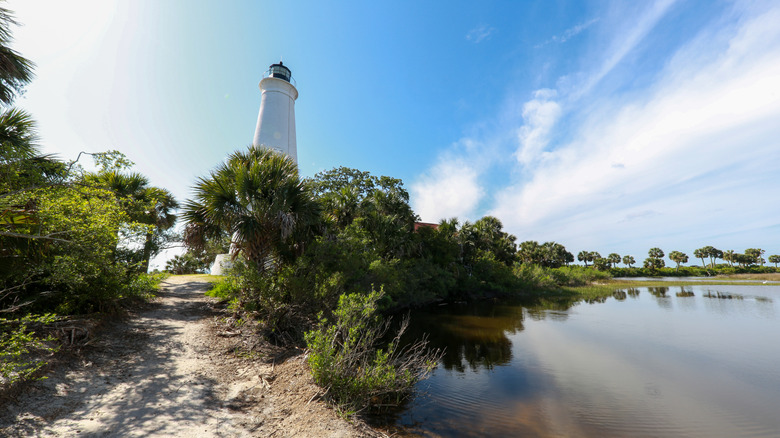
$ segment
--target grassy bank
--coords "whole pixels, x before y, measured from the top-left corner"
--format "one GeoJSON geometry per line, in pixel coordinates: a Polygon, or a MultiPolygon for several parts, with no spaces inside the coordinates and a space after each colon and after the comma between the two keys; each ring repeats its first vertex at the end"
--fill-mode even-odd
{"type": "Polygon", "coordinates": [[[776,283],[764,283],[771,281],[780,281],[780,272],[770,274],[741,274],[712,277],[706,280],[698,281],[672,280],[674,281],[654,280],[641,281],[620,279],[607,279],[580,286],[568,287],[562,287],[555,289],[542,289],[526,293],[529,299],[542,301],[571,300],[582,300],[587,301],[600,300],[612,296],[616,291],[634,288],[655,287],[708,286],[737,284],[735,285],[762,286],[780,285],[776,283]]]}

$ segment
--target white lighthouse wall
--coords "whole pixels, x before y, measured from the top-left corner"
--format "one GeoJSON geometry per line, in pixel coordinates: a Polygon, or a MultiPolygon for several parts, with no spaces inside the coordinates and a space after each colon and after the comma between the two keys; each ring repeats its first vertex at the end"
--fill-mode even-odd
{"type": "Polygon", "coordinates": [[[291,83],[277,78],[267,77],[262,80],[259,85],[262,92],[260,109],[253,144],[276,149],[288,155],[297,163],[297,151],[294,103],[298,96],[297,90],[291,83]]]}

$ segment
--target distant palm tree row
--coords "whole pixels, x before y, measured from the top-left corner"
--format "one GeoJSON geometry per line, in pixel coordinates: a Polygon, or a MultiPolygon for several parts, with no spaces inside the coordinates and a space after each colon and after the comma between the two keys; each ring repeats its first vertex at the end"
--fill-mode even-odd
{"type": "MultiPolygon", "coordinates": [[[[694,258],[701,259],[703,268],[714,268],[718,259],[722,259],[730,266],[748,267],[758,265],[763,266],[767,261],[776,265],[780,262],[780,255],[771,255],[764,259],[765,250],[758,248],[748,248],[742,253],[738,253],[733,250],[723,251],[712,246],[706,246],[693,251],[694,258]]],[[[629,254],[622,257],[616,253],[612,253],[603,258],[597,251],[583,251],[578,252],[577,260],[588,266],[591,262],[594,267],[606,269],[615,268],[621,262],[628,267],[632,267],[636,262],[635,258],[629,254]]],[[[664,256],[664,251],[659,248],[655,247],[648,250],[648,255],[643,264],[644,268],[656,269],[665,267],[664,256]]],[[[677,250],[668,253],[668,258],[676,264],[677,270],[683,264],[689,262],[689,255],[677,250]]],[[[524,247],[528,247],[528,242],[522,242],[518,251],[522,253],[524,247]]],[[[520,255],[521,261],[524,256],[520,255]]]]}

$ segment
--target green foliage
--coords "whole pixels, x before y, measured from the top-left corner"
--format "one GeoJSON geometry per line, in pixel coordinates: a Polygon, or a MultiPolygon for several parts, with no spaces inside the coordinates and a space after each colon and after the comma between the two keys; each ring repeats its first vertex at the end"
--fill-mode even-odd
{"type": "Polygon", "coordinates": [[[171,259],[166,262],[165,270],[175,275],[192,274],[205,272],[207,265],[203,260],[198,258],[188,251],[187,253],[180,255],[176,255],[171,259]]]}
{"type": "Polygon", "coordinates": [[[552,290],[562,287],[574,287],[587,285],[596,281],[605,280],[610,278],[610,273],[601,271],[587,267],[579,266],[566,266],[558,268],[547,268],[537,265],[528,265],[525,264],[514,267],[514,273],[524,284],[526,289],[535,289],[552,290]]]}
{"type": "Polygon", "coordinates": [[[663,258],[665,254],[660,248],[655,247],[648,250],[648,258],[645,259],[644,263],[644,267],[648,268],[652,271],[659,269],[664,267],[665,265],[663,258]]]}
{"type": "Polygon", "coordinates": [[[124,258],[129,261],[137,261],[139,272],[147,272],[150,258],[159,253],[168,243],[179,238],[171,231],[178,217],[173,212],[179,205],[171,193],[164,189],[150,186],[147,178],[137,173],[124,173],[119,171],[134,164],[118,151],[110,151],[105,153],[91,154],[101,169],[98,173],[85,173],[80,179],[80,183],[109,190],[115,195],[128,219],[122,228],[123,247],[128,255],[124,258]],[[133,250],[133,247],[141,248],[133,250]]]}
{"type": "Polygon", "coordinates": [[[593,267],[598,270],[601,271],[605,271],[609,269],[610,265],[609,260],[606,258],[600,257],[593,259],[593,267]]]}
{"type": "MultiPolygon", "coordinates": [[[[107,189],[74,183],[64,179],[52,180],[44,175],[39,178],[16,179],[16,183],[22,184],[0,194],[0,295],[0,307],[8,311],[55,311],[61,314],[114,310],[119,299],[146,296],[148,287],[140,286],[145,277],[138,277],[124,261],[119,238],[124,233],[145,232],[144,225],[133,222],[114,193],[107,189]]],[[[34,148],[28,153],[34,161],[37,156],[34,148]]],[[[14,163],[19,166],[27,158],[14,163]]]]}
{"type": "Polygon", "coordinates": [[[236,276],[227,275],[222,277],[219,281],[214,283],[211,288],[205,294],[209,296],[225,300],[229,300],[237,297],[240,292],[236,276]]]}
{"type": "Polygon", "coordinates": [[[724,252],[712,246],[706,246],[693,251],[694,257],[698,258],[702,260],[702,266],[706,268],[705,261],[706,257],[710,259],[710,267],[714,267],[715,263],[718,258],[722,258],[727,259],[727,261],[731,260],[731,254],[733,254],[732,250],[729,255],[724,256],[724,252]]]}
{"type": "Polygon", "coordinates": [[[114,262],[119,230],[126,217],[111,193],[102,189],[87,187],[57,186],[26,191],[10,197],[10,202],[26,202],[34,207],[27,210],[28,220],[23,224],[16,224],[13,229],[20,237],[1,237],[0,245],[3,249],[2,256],[10,262],[11,272],[5,271],[3,276],[5,287],[28,284],[16,290],[12,297],[7,297],[6,305],[20,306],[20,302],[30,304],[34,302],[42,310],[64,305],[57,313],[87,312],[102,309],[113,300],[121,296],[129,278],[124,267],[114,262]]]}
{"type": "Polygon", "coordinates": [[[188,223],[185,241],[189,248],[202,249],[207,238],[215,239],[225,234],[233,236],[234,250],[261,270],[276,266],[271,260],[291,261],[301,254],[321,223],[319,207],[313,200],[309,191],[298,176],[297,166],[290,158],[274,151],[260,147],[251,146],[248,150],[235,152],[206,178],[200,178],[194,189],[196,197],[185,204],[184,215],[188,223]]]}
{"type": "Polygon", "coordinates": [[[668,256],[669,256],[670,260],[674,261],[677,266],[675,271],[679,271],[680,265],[682,263],[687,263],[688,261],[688,256],[685,254],[679,251],[671,251],[668,256]]]}
{"type": "MultiPolygon", "coordinates": [[[[40,316],[27,315],[21,318],[12,320],[10,319],[0,318],[0,387],[6,387],[20,381],[34,379],[35,373],[48,363],[31,353],[43,353],[56,351],[58,347],[48,345],[54,338],[37,336],[29,326],[33,324],[44,325],[53,322],[57,318],[53,315],[47,314],[40,316]]],[[[38,377],[42,379],[46,377],[38,377]]]]}
{"type": "Polygon", "coordinates": [[[383,349],[379,345],[389,325],[380,321],[377,309],[383,293],[372,289],[371,293],[342,295],[334,312],[332,323],[321,317],[318,329],[306,333],[305,337],[309,352],[308,360],[315,382],[326,390],[326,395],[340,411],[348,414],[390,406],[398,406],[412,393],[415,384],[433,370],[438,360],[438,353],[427,353],[425,341],[406,348],[400,346],[400,337],[405,329],[405,325],[383,349]]]}
{"type": "Polygon", "coordinates": [[[516,237],[503,231],[503,225],[499,219],[491,216],[486,216],[473,223],[465,222],[459,231],[457,236],[462,248],[464,264],[468,267],[486,254],[490,254],[495,260],[511,267],[517,258],[515,241],[516,237]]]}
{"type": "Polygon", "coordinates": [[[0,8],[0,102],[4,105],[9,105],[14,101],[15,97],[23,92],[25,85],[34,77],[33,70],[34,64],[9,47],[12,38],[10,29],[11,25],[17,24],[12,14],[8,9],[0,8]]]}
{"type": "Polygon", "coordinates": [[[96,165],[99,169],[99,174],[116,174],[120,171],[130,169],[135,163],[127,158],[124,154],[116,150],[110,150],[105,152],[100,152],[91,154],[96,165]]]}
{"type": "Polygon", "coordinates": [[[651,271],[654,271],[659,269],[665,267],[665,263],[663,259],[659,258],[649,257],[644,260],[643,266],[651,271]]]}
{"type": "Polygon", "coordinates": [[[322,309],[321,304],[315,300],[304,277],[296,272],[296,265],[283,265],[275,270],[258,270],[253,263],[237,258],[228,273],[206,294],[229,301],[233,310],[248,312],[259,320],[264,335],[277,342],[286,343],[297,343],[303,341],[303,332],[310,324],[317,310],[322,309]]]}
{"type": "Polygon", "coordinates": [[[520,244],[518,248],[517,255],[518,259],[523,263],[531,263],[540,265],[546,267],[558,267],[569,264],[574,261],[574,256],[561,244],[554,242],[546,242],[540,246],[537,241],[525,241],[520,244]]]}
{"type": "Polygon", "coordinates": [[[750,260],[747,264],[759,264],[763,265],[764,261],[762,255],[766,252],[762,249],[758,248],[749,248],[744,251],[746,258],[750,260]]]}

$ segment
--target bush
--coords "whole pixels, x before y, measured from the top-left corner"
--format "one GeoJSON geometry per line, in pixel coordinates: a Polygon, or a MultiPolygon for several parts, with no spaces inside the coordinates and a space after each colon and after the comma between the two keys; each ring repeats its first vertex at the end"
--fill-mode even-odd
{"type": "Polygon", "coordinates": [[[240,257],[233,261],[233,266],[222,279],[206,294],[212,296],[230,301],[230,307],[235,311],[247,312],[259,320],[265,335],[273,341],[284,343],[299,343],[303,341],[304,330],[311,325],[314,316],[319,306],[313,299],[311,291],[297,284],[301,279],[295,271],[295,265],[284,265],[275,270],[268,269],[260,272],[253,263],[248,263],[240,257]]]}
{"type": "Polygon", "coordinates": [[[225,300],[229,300],[234,298],[238,295],[239,291],[236,277],[228,275],[226,275],[217,282],[212,284],[211,289],[206,292],[205,295],[225,300]]]}
{"type": "Polygon", "coordinates": [[[574,287],[587,285],[595,281],[605,280],[611,277],[609,272],[600,271],[591,267],[573,266],[567,266],[556,268],[547,268],[534,264],[521,264],[514,267],[514,274],[529,287],[540,289],[553,289],[563,286],[574,287]]]}
{"type": "Polygon", "coordinates": [[[383,296],[383,291],[372,291],[368,295],[356,294],[342,295],[334,315],[335,320],[330,324],[321,316],[319,328],[307,333],[305,337],[309,352],[308,360],[315,382],[326,390],[326,396],[342,413],[353,414],[366,409],[372,410],[383,407],[397,406],[411,394],[416,383],[427,376],[436,365],[440,356],[438,352],[430,352],[426,350],[427,343],[425,339],[404,348],[400,348],[400,337],[406,328],[408,320],[404,321],[399,331],[384,349],[377,349],[378,344],[389,327],[388,322],[380,322],[376,307],[383,296]]]}
{"type": "Polygon", "coordinates": [[[25,192],[6,200],[11,204],[28,202],[36,205],[25,214],[30,217],[22,224],[13,228],[14,232],[31,236],[45,236],[40,238],[15,239],[0,235],[0,290],[7,292],[0,299],[0,308],[13,312],[22,306],[27,313],[43,313],[51,311],[61,315],[83,313],[115,311],[121,299],[147,294],[150,289],[147,277],[139,277],[134,268],[118,260],[120,237],[129,220],[112,193],[108,191],[90,187],[79,186],[75,187],[52,187],[25,192]]]}
{"type": "Polygon", "coordinates": [[[166,262],[165,270],[176,275],[203,273],[207,269],[207,265],[204,260],[199,259],[189,252],[181,255],[176,255],[171,259],[166,262]]]}
{"type": "Polygon", "coordinates": [[[38,336],[28,327],[32,324],[47,324],[55,320],[55,316],[49,314],[41,316],[32,316],[28,315],[16,320],[0,318],[0,387],[7,387],[17,382],[31,379],[38,370],[48,363],[30,354],[52,352],[59,349],[46,344],[54,339],[50,337],[43,338],[38,336]]]}
{"type": "Polygon", "coordinates": [[[513,271],[515,276],[516,276],[528,287],[536,289],[544,289],[553,288],[559,285],[561,281],[565,281],[562,277],[553,275],[555,271],[536,264],[523,263],[514,267],[513,271]]]}

